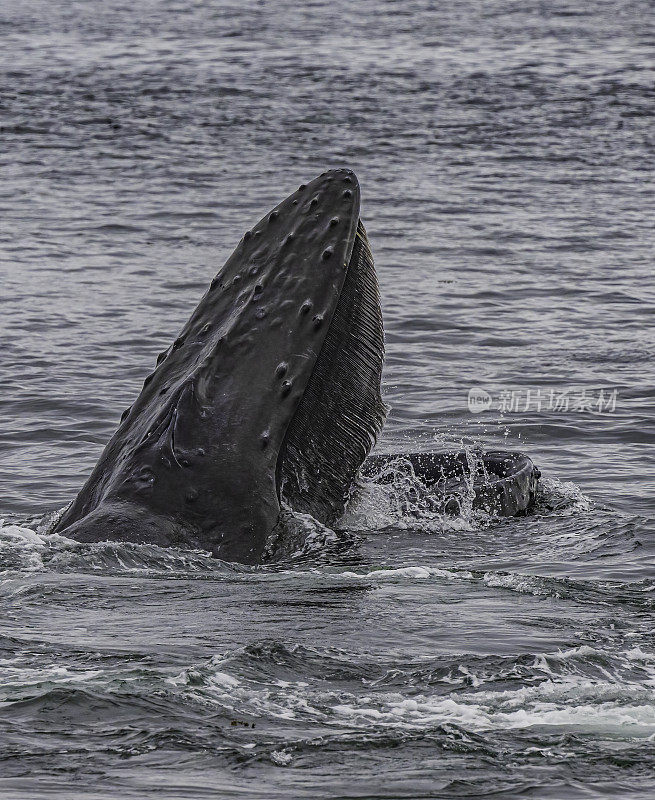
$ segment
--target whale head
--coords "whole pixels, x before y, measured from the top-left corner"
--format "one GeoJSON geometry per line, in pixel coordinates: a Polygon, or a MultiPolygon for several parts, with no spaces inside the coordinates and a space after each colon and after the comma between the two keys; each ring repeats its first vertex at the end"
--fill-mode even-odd
{"type": "Polygon", "coordinates": [[[385,414],[380,388],[383,354],[383,331],[378,288],[369,243],[360,217],[360,188],[353,171],[337,168],[300,187],[246,232],[172,345],[161,355],[133,405],[128,409],[83,488],[54,529],[80,541],[120,540],[202,548],[225,560],[258,563],[272,534],[281,526],[286,508],[308,513],[327,525],[341,516],[353,481],[382,427],[385,414]]]}

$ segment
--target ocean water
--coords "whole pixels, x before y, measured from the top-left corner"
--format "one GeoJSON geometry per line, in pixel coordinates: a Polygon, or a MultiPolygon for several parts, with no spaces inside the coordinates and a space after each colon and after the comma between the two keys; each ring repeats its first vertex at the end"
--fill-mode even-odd
{"type": "Polygon", "coordinates": [[[459,0],[260,2],[72,0],[0,2],[0,580],[0,796],[13,800],[51,798],[580,798],[655,797],[655,294],[653,287],[655,188],[655,9],[651,0],[459,0]],[[354,168],[362,186],[362,210],[379,274],[386,331],[385,399],[392,409],[378,447],[385,453],[476,446],[524,450],[544,473],[537,510],[525,518],[497,520],[468,512],[448,521],[428,512],[404,513],[415,489],[411,475],[361,487],[342,523],[351,545],[307,518],[308,545],[283,564],[255,569],[221,563],[204,553],[125,544],[82,545],[48,533],[47,518],[74,497],[162,349],[168,346],[245,230],[300,183],[338,165],[354,168]],[[467,399],[472,388],[489,408],[472,414],[467,399]]]}

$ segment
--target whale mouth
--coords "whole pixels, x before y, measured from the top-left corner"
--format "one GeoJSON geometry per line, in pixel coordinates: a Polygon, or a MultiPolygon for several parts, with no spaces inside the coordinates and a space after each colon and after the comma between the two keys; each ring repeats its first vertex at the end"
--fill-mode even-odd
{"type": "Polygon", "coordinates": [[[277,461],[276,484],[281,502],[293,510],[308,513],[325,524],[331,524],[342,515],[359,468],[375,443],[386,417],[387,409],[382,400],[380,387],[384,355],[384,338],[379,289],[371,250],[363,223],[358,220],[344,284],[327,333],[305,391],[287,431],[277,461]]]}

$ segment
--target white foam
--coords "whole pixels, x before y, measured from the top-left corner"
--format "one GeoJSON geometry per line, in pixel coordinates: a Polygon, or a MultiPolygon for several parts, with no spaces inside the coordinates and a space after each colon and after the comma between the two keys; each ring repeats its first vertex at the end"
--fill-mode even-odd
{"type": "Polygon", "coordinates": [[[655,654],[651,653],[644,652],[639,646],[635,646],[625,652],[625,656],[630,660],[649,663],[650,662],[655,662],[655,654]]]}
{"type": "Polygon", "coordinates": [[[289,764],[292,759],[292,755],[285,751],[271,751],[270,757],[273,762],[279,766],[285,766],[289,764]]]}
{"type": "Polygon", "coordinates": [[[588,645],[581,645],[576,647],[563,650],[559,650],[555,653],[548,656],[551,660],[566,661],[583,657],[597,657],[601,655],[600,651],[588,645]]]}
{"type": "Polygon", "coordinates": [[[211,674],[210,681],[212,686],[227,689],[233,689],[238,686],[239,686],[240,682],[238,679],[223,672],[218,671],[211,674]]]}
{"type": "Polygon", "coordinates": [[[366,573],[359,573],[348,571],[339,573],[339,577],[358,579],[387,580],[391,581],[405,578],[421,580],[432,578],[443,578],[455,580],[469,580],[474,578],[473,574],[467,571],[458,572],[440,568],[421,566],[408,566],[396,568],[379,568],[366,573]]]}
{"type": "Polygon", "coordinates": [[[42,690],[49,687],[83,683],[95,680],[102,674],[102,670],[86,669],[78,669],[58,664],[52,664],[39,667],[26,667],[18,664],[19,659],[15,659],[13,662],[0,663],[0,703],[15,701],[36,690],[42,690]]]}
{"type": "Polygon", "coordinates": [[[635,648],[617,656],[622,660],[612,675],[608,670],[599,678],[577,673],[587,659],[593,659],[595,669],[616,656],[585,644],[577,647],[536,655],[532,669],[537,683],[498,691],[484,686],[495,679],[493,675],[477,676],[463,662],[441,681],[441,690],[420,693],[378,690],[373,682],[363,695],[341,687],[332,687],[323,680],[299,681],[272,679],[246,680],[229,656],[216,657],[205,664],[184,671],[169,683],[195,700],[215,705],[232,714],[291,720],[312,719],[326,726],[369,732],[388,728],[418,730],[450,723],[470,732],[539,728],[605,733],[621,738],[655,736],[655,681],[631,678],[630,658],[645,663],[655,679],[655,656],[635,648]],[[558,675],[551,667],[556,662],[567,664],[574,674],[558,675]],[[460,690],[444,695],[443,688],[450,683],[459,685],[460,690]],[[461,675],[461,681],[450,680],[453,675],[461,675]],[[621,677],[622,668],[628,677],[621,677]]]}
{"type": "Polygon", "coordinates": [[[535,576],[516,574],[508,574],[488,572],[484,574],[482,579],[484,584],[492,588],[503,588],[523,594],[529,594],[535,596],[550,596],[558,598],[561,597],[559,593],[549,588],[545,583],[543,578],[535,576]]]}
{"type": "Polygon", "coordinates": [[[477,732],[493,729],[511,729],[548,726],[618,732],[627,735],[651,735],[655,730],[655,692],[650,688],[631,685],[581,679],[576,677],[563,679],[558,682],[547,680],[537,686],[502,692],[488,692],[482,691],[452,695],[447,697],[418,695],[410,698],[394,695],[379,698],[377,708],[355,702],[335,704],[332,708],[333,714],[361,724],[374,719],[380,725],[404,725],[415,728],[454,723],[466,729],[477,732]]]}
{"type": "Polygon", "coordinates": [[[547,478],[540,478],[538,500],[552,506],[562,516],[590,510],[593,506],[592,500],[582,492],[579,486],[571,482],[562,481],[556,478],[547,478]]]}
{"type": "Polygon", "coordinates": [[[4,540],[8,540],[15,544],[36,545],[41,547],[45,546],[43,538],[34,531],[26,527],[9,524],[5,524],[5,519],[0,519],[0,542],[4,540]]]}

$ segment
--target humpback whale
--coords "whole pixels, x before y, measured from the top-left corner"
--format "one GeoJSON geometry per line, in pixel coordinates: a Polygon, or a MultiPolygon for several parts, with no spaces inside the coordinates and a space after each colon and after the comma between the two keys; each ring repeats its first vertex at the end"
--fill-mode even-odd
{"type": "MultiPolygon", "coordinates": [[[[333,525],[342,515],[356,479],[383,426],[386,412],[380,389],[384,351],[383,328],[378,286],[367,234],[360,217],[360,186],[350,169],[334,169],[301,186],[246,232],[172,345],[161,354],[135,402],[126,412],[85,484],[52,530],[83,542],[115,540],[199,548],[225,560],[254,564],[265,558],[268,543],[275,540],[291,510],[310,514],[325,525],[333,525]]],[[[451,485],[462,477],[461,461],[438,461],[414,460],[426,472],[438,473],[451,485]]],[[[500,513],[517,513],[518,508],[500,509],[500,513]]],[[[496,482],[508,481],[501,469],[496,482]]]]}
{"type": "Polygon", "coordinates": [[[329,524],[341,516],[352,484],[386,417],[380,391],[384,344],[379,292],[366,232],[359,217],[360,187],[351,169],[330,170],[298,189],[247,231],[172,345],[158,357],[156,369],[145,380],[141,393],[124,417],[76,499],[64,513],[54,530],[86,543],[110,539],[202,548],[225,560],[255,563],[261,560],[268,539],[283,521],[282,504],[329,524]]]}

